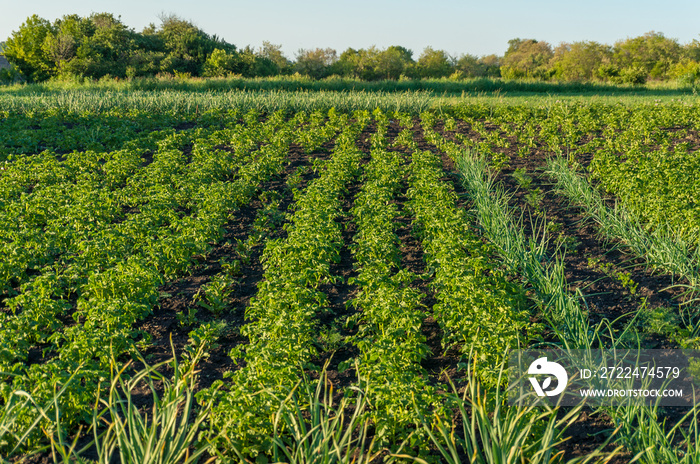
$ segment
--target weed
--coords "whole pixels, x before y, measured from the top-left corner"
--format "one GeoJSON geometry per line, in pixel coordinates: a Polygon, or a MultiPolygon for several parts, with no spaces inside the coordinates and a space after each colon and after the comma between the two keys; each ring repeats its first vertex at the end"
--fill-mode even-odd
{"type": "Polygon", "coordinates": [[[523,189],[529,190],[531,186],[533,181],[532,177],[526,174],[527,172],[526,168],[516,168],[513,173],[512,176],[523,189]]]}

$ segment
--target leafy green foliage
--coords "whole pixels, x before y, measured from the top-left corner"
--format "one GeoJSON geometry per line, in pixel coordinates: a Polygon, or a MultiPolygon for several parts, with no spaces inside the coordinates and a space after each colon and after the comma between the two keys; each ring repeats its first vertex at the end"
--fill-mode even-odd
{"type": "MultiPolygon", "coordinates": [[[[374,111],[377,130],[370,140],[371,160],[357,149],[357,136],[369,120],[369,113],[347,114],[346,109],[378,106],[391,111],[403,107],[416,114],[428,100],[378,99],[370,94],[358,100],[311,96],[226,94],[209,97],[167,94],[166,102],[156,101],[145,92],[133,96],[99,93],[70,103],[71,92],[46,98],[56,109],[38,110],[42,95],[15,100],[0,117],[2,169],[0,177],[0,290],[5,310],[0,315],[0,392],[5,409],[2,453],[41,443],[37,416],[59,455],[72,453],[66,434],[91,421],[96,397],[106,398],[113,359],[126,360],[150,343],[137,324],[157,308],[162,283],[183,275],[222,237],[222,228],[238,208],[257,196],[262,204],[248,237],[232,244],[230,255],[220,261],[221,271],[199,290],[196,306],[178,316],[191,330],[181,365],[189,371],[199,350],[215,349],[222,335],[238,329],[214,321],[226,312],[243,267],[253,259],[252,251],[262,244],[264,273],[240,334],[249,340],[230,352],[241,368],[197,398],[213,411],[201,440],[211,439],[222,459],[250,458],[309,459],[320,446],[328,458],[350,461],[368,433],[397,455],[403,448],[426,449],[432,434],[461,447],[443,414],[456,402],[444,398],[420,364],[430,355],[421,326],[428,315],[441,325],[443,349],[459,348],[466,360],[478,359],[477,375],[485,384],[497,384],[495,362],[505,347],[527,342],[536,332],[524,307],[524,293],[512,276],[518,272],[563,345],[591,347],[595,334],[575,296],[568,294],[560,257],[545,256],[546,239],[528,241],[487,172],[506,163],[506,150],[515,140],[522,157],[534,150],[560,154],[572,161],[581,154],[593,154],[592,170],[601,182],[630,194],[618,201],[634,204],[649,218],[642,225],[651,231],[670,228],[670,222],[655,222],[653,203],[674,191],[683,211],[693,211],[692,186],[674,185],[673,161],[693,172],[691,146],[682,139],[698,127],[693,108],[674,104],[669,108],[556,102],[552,99],[528,106],[473,103],[442,109],[447,115],[444,126],[461,146],[438,135],[438,112],[421,115],[426,140],[460,163],[478,224],[492,245],[485,243],[446,179],[438,154],[419,151],[412,114],[374,111]],[[350,248],[358,276],[352,281],[354,316],[322,326],[318,319],[328,313],[327,284],[340,281],[332,271],[344,245],[340,219],[347,213],[356,229],[350,248]],[[358,355],[343,366],[357,365],[358,381],[338,408],[320,382],[299,380],[324,350],[332,351],[352,342],[358,355]],[[283,171],[292,144],[311,154],[326,150],[336,138],[331,159],[321,156],[287,177],[294,199],[286,217],[280,210],[280,197],[259,187],[283,171]],[[412,215],[412,227],[424,250],[428,273],[418,276],[403,270],[396,231],[398,214],[412,215]],[[427,279],[437,302],[432,308],[420,307],[424,294],[415,290],[417,279],[427,279]],[[344,211],[342,199],[354,183],[362,183],[351,210],[344,211]],[[343,405],[356,401],[351,432],[343,426],[343,405]],[[390,117],[403,127],[391,144],[386,135],[390,117]],[[613,170],[616,162],[637,185],[630,187],[613,170]],[[60,431],[40,411],[61,413],[60,431]],[[471,156],[466,147],[487,153],[489,162],[471,156]],[[339,326],[344,321],[357,333],[349,338],[339,326]],[[409,148],[411,165],[393,147],[409,148]],[[405,193],[409,200],[400,211],[396,196],[405,193]],[[654,177],[668,174],[665,190],[654,177]],[[457,132],[465,124],[472,129],[468,137],[457,132]],[[343,110],[327,109],[339,101],[343,110]]],[[[503,450],[519,436],[500,432],[514,424],[549,446],[531,426],[536,414],[505,416],[501,406],[472,391],[469,398],[473,453],[485,440],[503,450]]],[[[684,346],[697,345],[697,323],[678,328],[678,318],[696,316],[646,308],[636,320],[684,346]]],[[[139,436],[156,437],[161,432],[128,404],[130,383],[115,394],[113,430],[128,416],[139,436]]],[[[695,237],[690,215],[676,219],[685,237],[695,237]]],[[[104,449],[144,446],[110,437],[104,449]]],[[[613,274],[632,293],[636,292],[634,278],[626,273],[613,274]]],[[[532,178],[523,170],[514,175],[523,188],[532,190],[532,178]]],[[[557,232],[556,225],[543,223],[534,233],[557,232]]],[[[643,441],[628,429],[630,448],[643,441]]],[[[65,20],[66,30],[86,24],[65,20]]],[[[536,457],[535,444],[525,454],[536,457]]],[[[533,205],[541,192],[531,191],[533,205]]]]}
{"type": "Polygon", "coordinates": [[[552,66],[555,71],[555,76],[560,79],[572,81],[587,81],[594,80],[600,77],[604,78],[611,78],[610,74],[605,74],[605,71],[601,72],[600,69],[610,63],[612,56],[612,48],[592,41],[582,41],[584,42],[563,43],[554,50],[554,55],[552,58],[552,66]]]}
{"type": "Polygon", "coordinates": [[[697,183],[693,180],[700,167],[700,158],[696,152],[689,151],[681,145],[672,150],[664,140],[669,136],[658,128],[660,123],[679,124],[683,113],[673,112],[666,108],[651,107],[630,115],[623,127],[622,132],[611,139],[596,155],[590,167],[592,177],[601,182],[601,187],[619,197],[625,206],[651,229],[661,228],[697,243],[700,232],[700,211],[696,201],[700,196],[697,183]]]}
{"type": "Polygon", "coordinates": [[[360,352],[358,363],[359,386],[366,394],[371,406],[370,416],[376,428],[375,440],[381,445],[394,445],[410,438],[414,447],[422,438],[415,431],[418,425],[412,406],[414,400],[424,412],[439,407],[436,391],[426,383],[426,374],[420,363],[429,355],[421,327],[424,316],[418,307],[424,295],[409,286],[417,277],[402,269],[395,220],[399,214],[396,204],[392,202],[401,187],[405,172],[399,153],[386,151],[387,115],[375,110],[378,129],[371,137],[371,161],[365,166],[362,191],[357,195],[351,212],[357,228],[352,251],[358,273],[351,283],[357,284],[360,292],[350,303],[359,311],[349,318],[348,323],[359,327],[352,340],[360,352]]]}
{"type": "Polygon", "coordinates": [[[218,382],[210,389],[199,394],[200,401],[214,405],[212,428],[221,451],[230,455],[257,455],[271,450],[273,425],[268,420],[280,404],[274,397],[296,383],[301,369],[308,367],[312,356],[317,351],[314,345],[316,326],[314,318],[326,304],[327,296],[317,287],[336,278],[330,272],[330,264],[338,261],[343,238],[337,218],[341,215],[341,196],[348,183],[359,174],[359,164],[362,154],[355,146],[355,139],[370,117],[367,113],[357,113],[355,122],[348,124],[347,115],[333,119],[336,129],[345,128],[338,137],[332,158],[320,165],[321,173],[297,198],[285,228],[287,232],[286,239],[267,240],[262,258],[265,276],[258,286],[258,292],[246,311],[247,323],[240,332],[249,339],[248,345],[234,349],[230,354],[235,361],[245,359],[245,367],[227,376],[231,383],[218,382]],[[258,393],[261,388],[268,391],[264,394],[258,393]]]}
{"type": "MultiPolygon", "coordinates": [[[[38,403],[52,396],[56,385],[63,385],[72,371],[77,379],[59,401],[68,428],[89,417],[91,404],[108,369],[111,358],[133,353],[134,324],[151,312],[158,299],[158,288],[165,280],[182,274],[192,262],[194,255],[205,253],[218,238],[230,212],[249,201],[261,183],[282,170],[297,120],[285,122],[280,115],[270,115],[266,123],[259,123],[257,112],[246,116],[248,122],[231,129],[162,134],[156,132],[133,143],[132,150],[103,154],[84,152],[62,156],[46,154],[26,157],[40,163],[45,183],[15,184],[23,163],[10,163],[9,176],[3,176],[0,188],[14,193],[5,198],[0,214],[4,222],[12,218],[15,225],[6,227],[3,246],[26,250],[4,264],[3,291],[11,314],[3,313],[0,322],[3,343],[0,349],[3,398],[8,399],[13,392],[33,386],[38,403]],[[44,364],[28,363],[27,354],[31,347],[39,345],[49,357],[44,364]],[[234,150],[214,149],[224,139],[234,150]],[[65,325],[70,317],[76,324],[65,325]],[[23,233],[33,228],[35,233],[23,233]]],[[[212,311],[219,311],[225,302],[227,286],[217,281],[204,293],[212,311]]]]}
{"type": "Polygon", "coordinates": [[[161,27],[150,26],[140,34],[130,29],[110,13],[94,13],[87,17],[66,15],[52,23],[35,15],[31,17],[7,40],[5,55],[29,81],[42,81],[54,76],[86,78],[100,78],[104,76],[125,77],[152,75],[160,72],[201,75],[204,70],[210,75],[217,75],[222,70],[231,72],[240,69],[240,63],[235,46],[226,43],[215,36],[210,36],[189,22],[172,15],[163,16],[161,27]],[[210,66],[203,70],[206,61],[210,66]]]}
{"type": "Polygon", "coordinates": [[[499,271],[489,257],[489,252],[474,233],[467,228],[468,220],[464,212],[455,206],[455,193],[441,179],[440,159],[433,153],[416,151],[413,156],[409,191],[410,208],[416,219],[418,236],[421,240],[429,270],[435,274],[431,285],[435,292],[438,302],[433,309],[436,318],[444,332],[443,345],[446,349],[459,343],[465,356],[470,354],[479,360],[480,371],[479,375],[491,382],[495,381],[495,367],[507,347],[517,346],[524,328],[529,324],[522,291],[518,286],[508,282],[506,275],[499,271]]]}
{"type": "Polygon", "coordinates": [[[545,79],[549,77],[548,63],[553,56],[553,52],[550,45],[546,42],[541,42],[531,39],[524,40],[515,38],[509,41],[509,46],[503,58],[501,69],[501,75],[507,79],[532,78],[545,79]]]}
{"type": "Polygon", "coordinates": [[[7,59],[17,67],[24,76],[32,82],[46,80],[51,74],[51,62],[48,57],[44,54],[43,45],[47,37],[51,35],[52,31],[51,23],[37,15],[33,15],[27,19],[13,35],[6,40],[4,47],[4,54],[7,59]]]}

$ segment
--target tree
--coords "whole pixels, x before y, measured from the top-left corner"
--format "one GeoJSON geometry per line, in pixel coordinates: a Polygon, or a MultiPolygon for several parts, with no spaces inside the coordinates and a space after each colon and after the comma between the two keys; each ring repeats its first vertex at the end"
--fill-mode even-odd
{"type": "Polygon", "coordinates": [[[270,61],[275,66],[276,71],[271,74],[285,73],[289,70],[291,63],[283,54],[281,50],[281,45],[272,44],[268,41],[263,41],[263,45],[259,50],[257,54],[259,58],[270,61]]]}
{"type": "Polygon", "coordinates": [[[676,40],[666,38],[663,34],[652,31],[641,36],[616,43],[614,49],[614,64],[621,70],[629,69],[631,74],[633,69],[643,69],[651,78],[667,78],[669,70],[680,61],[682,49],[676,40]]]}
{"type": "Polygon", "coordinates": [[[453,72],[453,68],[450,57],[443,50],[435,50],[431,47],[426,47],[423,51],[417,62],[417,68],[420,77],[433,78],[447,77],[453,72]]]}
{"type": "Polygon", "coordinates": [[[294,67],[296,71],[303,75],[306,75],[315,79],[319,79],[329,75],[329,69],[337,60],[337,55],[335,50],[330,48],[323,49],[317,48],[312,50],[300,49],[297,55],[296,63],[294,67]]]}
{"type": "Polygon", "coordinates": [[[342,52],[337,61],[333,63],[331,72],[340,76],[355,77],[355,78],[359,77],[360,57],[359,51],[349,47],[349,48],[342,52]]]}
{"type": "Polygon", "coordinates": [[[126,71],[127,77],[147,76],[151,76],[160,72],[162,68],[162,63],[167,54],[163,39],[158,34],[158,29],[155,24],[151,23],[139,33],[134,33],[134,49],[129,58],[129,62],[126,71]]]}
{"type": "Polygon", "coordinates": [[[205,63],[203,69],[203,75],[207,77],[218,77],[225,76],[230,73],[234,72],[237,66],[237,62],[236,57],[222,49],[217,48],[210,54],[205,63]]]}
{"type": "Polygon", "coordinates": [[[569,81],[589,81],[599,77],[598,71],[602,66],[610,64],[612,59],[612,52],[611,47],[587,40],[586,42],[562,43],[555,50],[551,63],[556,76],[561,79],[569,81]]]}
{"type": "Polygon", "coordinates": [[[549,63],[553,56],[553,52],[550,45],[546,42],[542,42],[531,39],[524,40],[517,38],[509,41],[509,47],[504,56],[501,68],[501,75],[505,78],[509,79],[530,78],[546,79],[550,76],[549,63]]]}
{"type": "Polygon", "coordinates": [[[361,49],[357,50],[349,48],[341,54],[339,58],[333,65],[331,71],[336,74],[358,78],[365,80],[390,79],[397,79],[410,67],[414,65],[412,57],[412,51],[400,46],[391,46],[384,50],[379,50],[376,46],[372,46],[367,49],[361,49]]]}
{"type": "Polygon", "coordinates": [[[683,47],[682,56],[688,60],[700,63],[700,41],[694,39],[693,41],[683,47]]]}
{"type": "Polygon", "coordinates": [[[494,55],[483,56],[479,58],[473,55],[465,54],[455,61],[455,69],[461,73],[465,77],[470,77],[474,78],[479,77],[496,77],[500,76],[500,60],[498,56],[494,55]]]}
{"type": "Polygon", "coordinates": [[[173,15],[165,15],[160,18],[162,23],[156,34],[163,44],[164,50],[166,55],[161,64],[161,70],[167,72],[175,72],[188,73],[192,75],[199,75],[207,59],[217,48],[231,54],[236,53],[236,47],[216,37],[211,37],[190,22],[173,15]]]}
{"type": "Polygon", "coordinates": [[[686,58],[675,65],[670,71],[670,76],[676,79],[681,83],[687,85],[693,85],[700,81],[700,63],[686,58]]]}
{"type": "Polygon", "coordinates": [[[44,49],[54,62],[59,74],[69,74],[95,78],[99,78],[108,75],[120,77],[124,77],[132,56],[135,52],[137,45],[136,34],[110,13],[96,13],[87,18],[82,18],[76,15],[65,16],[54,23],[55,34],[44,43],[44,49]]]}
{"type": "Polygon", "coordinates": [[[349,48],[341,54],[339,58],[332,66],[330,72],[340,75],[353,77],[365,80],[376,80],[382,78],[382,72],[384,71],[379,69],[380,65],[379,60],[380,51],[377,47],[373,46],[367,49],[362,49],[356,50],[349,48]]]}
{"type": "Polygon", "coordinates": [[[72,35],[60,33],[56,35],[48,35],[43,45],[43,49],[56,68],[60,71],[64,64],[73,58],[77,49],[76,39],[72,35]]]}
{"type": "Polygon", "coordinates": [[[478,57],[470,54],[466,54],[461,56],[456,60],[455,65],[455,69],[461,73],[465,77],[482,77],[483,73],[482,70],[482,66],[480,65],[478,57]]]}
{"type": "Polygon", "coordinates": [[[400,46],[391,46],[376,55],[376,74],[386,79],[392,79],[397,80],[403,74],[407,67],[414,64],[412,57],[412,51],[400,46]]]}
{"type": "Polygon", "coordinates": [[[485,77],[500,77],[501,75],[500,69],[501,65],[501,58],[495,54],[491,54],[479,58],[478,62],[483,70],[485,77]]]}
{"type": "Polygon", "coordinates": [[[36,82],[48,79],[54,73],[54,66],[50,59],[43,50],[43,45],[47,37],[53,33],[52,25],[46,20],[34,14],[24,22],[17,31],[13,31],[11,37],[7,39],[4,49],[4,54],[8,61],[12,64],[31,82],[36,82]]]}
{"type": "Polygon", "coordinates": [[[124,77],[131,55],[135,52],[137,41],[135,32],[122,23],[120,18],[115,18],[111,13],[100,13],[89,16],[95,28],[94,34],[86,40],[78,51],[78,56],[82,53],[95,59],[99,64],[93,67],[88,66],[88,74],[95,78],[110,74],[114,76],[124,77]]]}
{"type": "Polygon", "coordinates": [[[235,53],[234,70],[235,72],[246,77],[269,76],[279,74],[279,69],[274,61],[257,53],[254,48],[250,46],[247,46],[236,54],[235,53]]]}
{"type": "Polygon", "coordinates": [[[52,31],[46,38],[43,45],[44,52],[52,62],[56,75],[76,75],[83,76],[88,75],[87,71],[88,63],[95,63],[103,60],[99,57],[93,56],[89,46],[81,47],[95,32],[96,28],[93,22],[87,18],[83,18],[78,15],[66,15],[54,21],[52,31]],[[80,48],[80,57],[76,56],[80,48]]]}

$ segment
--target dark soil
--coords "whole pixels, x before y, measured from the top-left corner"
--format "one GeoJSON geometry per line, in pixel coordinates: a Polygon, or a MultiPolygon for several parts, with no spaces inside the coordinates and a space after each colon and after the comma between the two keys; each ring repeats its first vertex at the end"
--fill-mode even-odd
{"type": "MultiPolygon", "coordinates": [[[[641,306],[644,298],[649,308],[677,308],[681,298],[681,290],[667,288],[676,283],[667,275],[655,274],[647,268],[644,262],[625,253],[624,247],[619,244],[602,240],[595,225],[585,220],[580,208],[570,205],[566,198],[553,192],[552,181],[544,174],[545,160],[555,155],[547,150],[545,145],[538,142],[527,158],[518,156],[516,142],[513,137],[508,137],[495,125],[486,123],[485,128],[498,132],[510,142],[510,148],[495,148],[494,151],[508,155],[509,163],[497,174],[497,180],[511,196],[510,203],[514,210],[523,212],[526,235],[531,236],[533,232],[529,218],[544,218],[558,225],[556,231],[550,231],[550,236],[559,237],[559,242],[567,247],[564,262],[570,292],[581,291],[585,299],[583,303],[588,309],[592,326],[604,319],[616,321],[614,326],[619,332],[641,306]],[[616,277],[621,273],[629,273],[634,282],[638,284],[634,293],[616,277]],[[516,170],[523,171],[533,179],[530,186],[522,186],[514,176],[516,170]]],[[[560,447],[564,452],[565,459],[588,455],[603,443],[614,427],[612,420],[603,414],[594,415],[585,411],[567,431],[568,440],[560,447]]],[[[649,334],[644,341],[644,348],[675,348],[674,343],[665,337],[657,334],[649,334]]],[[[482,140],[481,136],[475,132],[464,121],[458,121],[455,131],[476,140],[482,140]]],[[[434,129],[453,142],[460,143],[453,133],[445,131],[439,121],[434,129]]],[[[584,166],[588,165],[593,157],[591,152],[580,156],[578,160],[584,166]]],[[[629,461],[630,455],[622,454],[609,462],[622,464],[629,461]]],[[[554,253],[557,240],[553,240],[549,250],[554,253]]],[[[609,444],[605,451],[612,451],[615,445],[609,444]]]]}
{"type": "MultiPolygon", "coordinates": [[[[330,268],[331,274],[339,279],[335,282],[324,284],[318,288],[327,295],[329,305],[320,316],[318,321],[320,332],[339,335],[342,339],[335,343],[319,338],[319,356],[311,361],[321,367],[326,367],[326,374],[328,382],[336,392],[334,400],[339,401],[343,394],[343,390],[357,382],[356,371],[352,368],[341,370],[341,364],[357,357],[360,351],[351,343],[346,340],[356,334],[356,329],[347,327],[344,323],[350,315],[354,314],[355,310],[350,303],[358,291],[357,286],[349,283],[350,279],[357,277],[350,247],[352,239],[356,232],[356,225],[351,220],[351,215],[350,211],[354,204],[354,200],[361,187],[359,183],[354,183],[347,191],[343,197],[342,215],[339,220],[342,228],[343,245],[341,249],[339,262],[332,264],[330,268]]],[[[316,377],[317,373],[309,373],[312,377],[316,377]]],[[[365,156],[363,164],[369,160],[365,156]]],[[[362,138],[367,135],[363,131],[362,138]]]]}
{"type": "MultiPolygon", "coordinates": [[[[217,343],[217,347],[209,352],[209,356],[199,363],[200,375],[197,389],[209,387],[214,381],[222,379],[224,373],[239,368],[228,355],[231,348],[247,341],[239,332],[244,323],[244,310],[257,291],[257,285],[263,274],[260,258],[264,246],[260,244],[252,248],[247,264],[242,260],[241,276],[237,281],[237,286],[228,303],[228,310],[218,318],[199,306],[193,300],[200,287],[221,271],[220,259],[233,260],[238,257],[234,245],[239,241],[245,241],[251,232],[256,215],[265,206],[260,198],[255,198],[251,203],[236,211],[233,218],[226,226],[222,240],[205,256],[200,257],[200,261],[191,274],[176,281],[170,282],[160,289],[162,299],[157,310],[139,325],[139,329],[147,333],[152,340],[144,354],[151,363],[159,362],[172,357],[171,338],[175,352],[179,354],[188,341],[188,333],[195,328],[178,322],[178,313],[183,315],[193,308],[197,311],[197,324],[212,321],[226,321],[227,329],[217,343]]],[[[275,192],[281,197],[279,210],[285,212],[293,201],[292,192],[286,188],[286,179],[300,167],[310,165],[310,159],[327,157],[327,145],[321,151],[307,155],[299,146],[290,147],[289,162],[282,175],[262,185],[259,192],[275,192]]],[[[270,238],[277,238],[284,235],[284,230],[280,226],[270,238]]],[[[303,185],[312,178],[313,174],[307,173],[303,185]]]]}
{"type": "MultiPolygon", "coordinates": [[[[571,292],[579,289],[584,295],[592,323],[619,318],[618,328],[638,309],[643,297],[651,308],[677,306],[679,291],[666,290],[673,283],[668,276],[655,275],[646,269],[643,262],[629,257],[621,247],[601,241],[593,224],[586,223],[577,208],[569,206],[566,200],[552,192],[550,181],[541,171],[545,161],[551,154],[539,143],[528,158],[519,158],[515,138],[509,136],[510,148],[495,149],[508,156],[509,163],[498,175],[498,180],[512,196],[510,205],[530,217],[545,216],[549,221],[559,224],[560,241],[567,244],[566,275],[571,292]],[[633,295],[612,273],[629,272],[639,287],[633,295]],[[521,187],[513,176],[517,168],[523,170],[533,179],[529,189],[521,187]],[[539,188],[539,202],[532,202],[532,192],[539,188]],[[594,265],[588,262],[592,258],[598,262],[594,265]],[[604,272],[605,265],[612,269],[604,272]]],[[[164,361],[175,355],[180,359],[190,334],[197,324],[212,321],[225,321],[227,329],[198,366],[200,372],[196,390],[205,389],[239,367],[229,356],[230,349],[248,342],[239,330],[245,323],[245,310],[264,275],[260,259],[264,245],[260,244],[252,248],[249,261],[242,264],[240,276],[226,312],[217,317],[197,305],[195,298],[201,287],[222,270],[221,259],[236,260],[235,244],[250,235],[256,215],[265,205],[264,198],[258,197],[234,213],[232,220],[227,224],[222,238],[206,256],[199,256],[189,275],[168,283],[160,289],[161,298],[153,313],[134,328],[150,339],[143,353],[149,365],[164,361]],[[196,314],[196,324],[189,325],[180,321],[192,309],[196,314]]],[[[332,265],[331,272],[340,279],[319,288],[328,296],[329,305],[318,318],[319,334],[336,332],[342,341],[330,344],[321,334],[318,340],[319,356],[311,361],[318,366],[327,365],[326,374],[336,393],[334,400],[339,400],[343,390],[357,381],[353,368],[340,371],[340,364],[359,355],[357,348],[346,340],[356,332],[343,324],[356,310],[349,304],[357,293],[357,287],[348,283],[356,274],[350,247],[356,230],[349,213],[361,185],[356,181],[343,196],[343,216],[338,220],[342,227],[344,244],[339,262],[332,265]]],[[[406,209],[406,185],[394,200],[401,214],[396,220],[397,232],[401,245],[401,266],[419,277],[411,284],[425,295],[422,302],[426,315],[421,328],[431,353],[422,364],[432,385],[444,388],[446,377],[458,381],[464,377],[458,366],[463,359],[458,346],[445,351],[442,345],[443,333],[430,311],[436,300],[430,285],[420,241],[415,238],[410,214],[406,209]]],[[[566,459],[590,454],[614,427],[608,417],[584,412],[567,432],[569,440],[561,446],[566,459]]],[[[281,175],[260,186],[260,192],[276,192],[280,199],[279,211],[286,212],[293,201],[293,195],[285,181],[301,167],[310,166],[313,158],[327,159],[334,143],[329,142],[316,152],[306,155],[298,145],[290,148],[289,163],[281,175]]],[[[453,162],[445,153],[440,153],[445,173],[444,180],[451,184],[459,196],[458,205],[466,210],[469,206],[453,162]]],[[[425,140],[420,124],[416,121],[413,130],[418,150],[439,151],[425,140]]],[[[371,134],[377,130],[373,123],[361,133],[358,146],[369,158],[371,134]]],[[[149,409],[153,402],[149,389],[145,387],[134,392],[138,407],[149,409]]],[[[456,131],[476,140],[483,139],[464,122],[457,120],[456,131]]],[[[648,348],[672,347],[672,342],[660,336],[647,338],[648,348]]],[[[26,459],[26,463],[39,464],[53,462],[48,453],[26,459]]],[[[40,346],[29,352],[29,363],[43,362],[40,346]]],[[[398,123],[391,121],[387,136],[391,141],[399,132],[398,123]]],[[[457,139],[438,122],[435,129],[456,143],[457,139]]],[[[307,169],[299,189],[303,187],[317,175],[307,169]]],[[[283,238],[286,232],[279,226],[268,238],[283,238]]],[[[411,153],[409,149],[389,148],[403,153],[408,164],[411,153]]],[[[611,463],[627,463],[631,456],[621,455],[611,463]]],[[[196,123],[181,123],[175,130],[191,129],[196,123]]],[[[486,123],[487,129],[504,134],[497,125],[486,123]]],[[[580,162],[589,163],[591,156],[582,155],[580,162]]],[[[527,219],[524,225],[528,234],[533,233],[527,219]]],[[[144,157],[146,163],[152,162],[152,155],[144,157]]]]}

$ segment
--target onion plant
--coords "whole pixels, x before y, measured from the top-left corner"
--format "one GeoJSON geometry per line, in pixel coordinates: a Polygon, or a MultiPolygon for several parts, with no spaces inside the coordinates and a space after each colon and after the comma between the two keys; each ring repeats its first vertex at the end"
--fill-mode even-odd
{"type": "Polygon", "coordinates": [[[583,214],[588,218],[596,222],[600,229],[600,234],[608,240],[616,240],[622,243],[635,255],[646,260],[650,267],[670,273],[675,276],[687,279],[688,283],[685,287],[695,296],[700,290],[700,248],[691,244],[681,236],[673,233],[666,228],[657,228],[650,231],[627,209],[618,202],[614,207],[608,207],[600,195],[564,158],[558,157],[547,161],[548,173],[556,182],[556,188],[573,203],[581,207],[583,214]]]}
{"type": "Polygon", "coordinates": [[[467,151],[459,151],[454,153],[467,193],[473,202],[475,215],[486,237],[495,245],[507,265],[512,269],[521,272],[526,281],[530,283],[535,291],[544,316],[551,320],[553,329],[560,333],[562,341],[567,348],[580,349],[592,347],[594,340],[589,325],[586,311],[579,304],[580,293],[576,296],[569,293],[565,277],[563,256],[556,254],[553,258],[547,255],[548,237],[544,223],[535,221],[532,226],[533,234],[531,239],[526,238],[522,228],[523,218],[515,221],[508,203],[508,198],[504,191],[496,185],[494,177],[488,173],[487,162],[483,157],[475,156],[467,151]]]}
{"type": "MultiPolygon", "coordinates": [[[[468,463],[489,464],[514,464],[519,463],[544,464],[563,462],[564,451],[559,448],[566,440],[565,429],[578,419],[582,406],[573,407],[567,410],[541,402],[518,402],[509,405],[506,397],[512,394],[504,388],[502,379],[506,366],[501,363],[499,381],[492,390],[483,390],[474,371],[474,366],[470,365],[467,370],[467,386],[461,395],[451,380],[452,393],[457,399],[456,421],[448,421],[436,415],[432,419],[417,411],[424,428],[429,435],[443,462],[450,464],[468,463]]],[[[619,451],[621,446],[608,453],[602,452],[615,434],[611,434],[608,439],[585,457],[570,459],[566,464],[600,462],[606,462],[619,451]]],[[[410,458],[417,462],[428,464],[423,459],[410,458]]]]}

